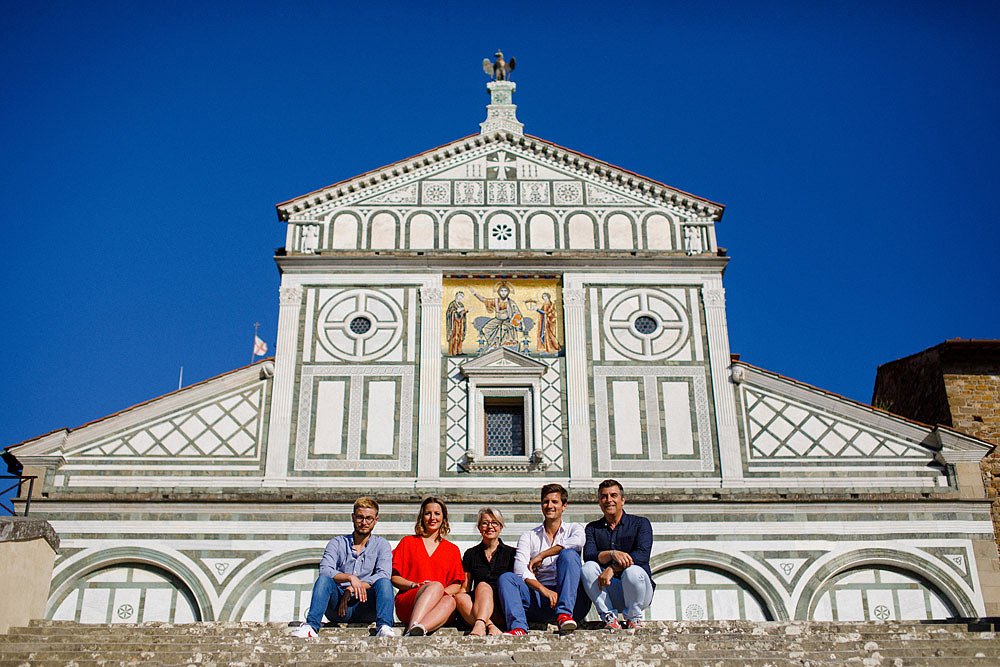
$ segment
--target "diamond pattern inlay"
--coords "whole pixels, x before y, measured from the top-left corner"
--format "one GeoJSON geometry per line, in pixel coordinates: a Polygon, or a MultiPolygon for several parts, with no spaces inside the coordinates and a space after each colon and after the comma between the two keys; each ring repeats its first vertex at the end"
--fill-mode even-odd
{"type": "Polygon", "coordinates": [[[262,388],[258,386],[244,389],[210,403],[170,415],[153,424],[146,424],[86,448],[76,454],[85,457],[221,457],[226,458],[256,456],[262,388]]]}
{"type": "Polygon", "coordinates": [[[745,392],[750,439],[750,459],[771,458],[793,458],[802,459],[833,458],[929,458],[929,452],[918,446],[873,429],[846,423],[843,418],[807,406],[794,404],[784,398],[768,395],[757,389],[746,388],[745,392]]]}

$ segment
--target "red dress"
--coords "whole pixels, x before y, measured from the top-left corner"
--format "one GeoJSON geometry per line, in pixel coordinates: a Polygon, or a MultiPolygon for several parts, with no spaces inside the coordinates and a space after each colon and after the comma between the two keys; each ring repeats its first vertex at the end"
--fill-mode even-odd
{"type": "MultiPolygon", "coordinates": [[[[399,543],[393,552],[392,573],[414,582],[437,581],[446,587],[455,583],[464,583],[465,575],[461,562],[461,553],[456,545],[446,540],[439,542],[433,554],[429,557],[421,536],[405,536],[399,543]]],[[[398,618],[404,623],[409,623],[412,613],[415,597],[420,588],[414,588],[398,594],[395,598],[395,608],[398,618]]]]}

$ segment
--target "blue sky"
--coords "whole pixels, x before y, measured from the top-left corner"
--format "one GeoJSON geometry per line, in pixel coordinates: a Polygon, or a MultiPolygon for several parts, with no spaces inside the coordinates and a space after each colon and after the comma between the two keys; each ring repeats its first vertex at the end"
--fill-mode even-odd
{"type": "Polygon", "coordinates": [[[877,365],[954,337],[998,338],[998,231],[989,208],[995,194],[1000,144],[1000,4],[993,2],[884,2],[522,3],[261,3],[11,2],[1,2],[0,196],[7,202],[4,325],[0,330],[6,376],[0,386],[0,446],[80,424],[176,389],[181,365],[186,385],[249,363],[254,321],[274,349],[278,275],[271,256],[285,242],[274,204],[477,131],[488,101],[480,61],[500,47],[518,60],[516,104],[527,132],[727,205],[717,236],[732,258],[725,278],[731,346],[747,362],[868,402],[877,365]]]}

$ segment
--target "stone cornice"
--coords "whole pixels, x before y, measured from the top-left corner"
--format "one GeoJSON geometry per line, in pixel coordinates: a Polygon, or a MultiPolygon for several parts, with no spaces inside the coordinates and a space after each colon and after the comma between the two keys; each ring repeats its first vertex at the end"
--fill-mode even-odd
{"type": "Polygon", "coordinates": [[[377,191],[381,185],[391,180],[411,175],[418,178],[429,168],[467,152],[494,144],[514,146],[579,172],[581,176],[590,175],[599,177],[614,186],[653,201],[682,208],[716,222],[721,219],[724,209],[723,205],[695,196],[654,180],[530,135],[517,135],[506,132],[495,132],[490,134],[469,136],[394,163],[278,204],[276,208],[280,220],[287,221],[294,215],[329,202],[367,190],[377,191]]]}
{"type": "Polygon", "coordinates": [[[331,251],[313,255],[279,255],[274,258],[281,271],[328,272],[332,267],[339,272],[351,269],[386,271],[409,271],[432,268],[446,272],[469,272],[482,273],[483,261],[488,259],[491,273],[502,273],[506,271],[530,271],[556,273],[589,269],[646,272],[657,270],[685,273],[723,273],[729,261],[728,257],[709,254],[688,256],[681,252],[600,250],[596,251],[560,250],[539,251],[453,250],[419,251],[397,250],[355,250],[351,251],[331,251]]]}

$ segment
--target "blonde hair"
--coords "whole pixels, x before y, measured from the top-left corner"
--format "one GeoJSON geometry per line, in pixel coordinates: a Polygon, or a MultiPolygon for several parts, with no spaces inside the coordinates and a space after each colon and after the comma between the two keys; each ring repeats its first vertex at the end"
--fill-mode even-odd
{"type": "Polygon", "coordinates": [[[358,509],[363,508],[373,509],[378,516],[379,506],[377,501],[370,497],[363,497],[358,498],[354,503],[352,511],[356,513],[358,509]]]}
{"type": "Polygon", "coordinates": [[[500,510],[490,507],[483,507],[478,510],[477,522],[477,526],[481,523],[485,515],[490,515],[500,524],[501,530],[505,524],[503,516],[500,510]]]}
{"type": "Polygon", "coordinates": [[[441,507],[442,515],[442,521],[438,531],[439,539],[442,539],[449,534],[450,530],[447,507],[445,503],[442,499],[435,497],[427,497],[421,503],[415,526],[415,534],[422,537],[426,536],[427,531],[424,525],[424,514],[426,507],[430,504],[437,504],[441,507]]]}

